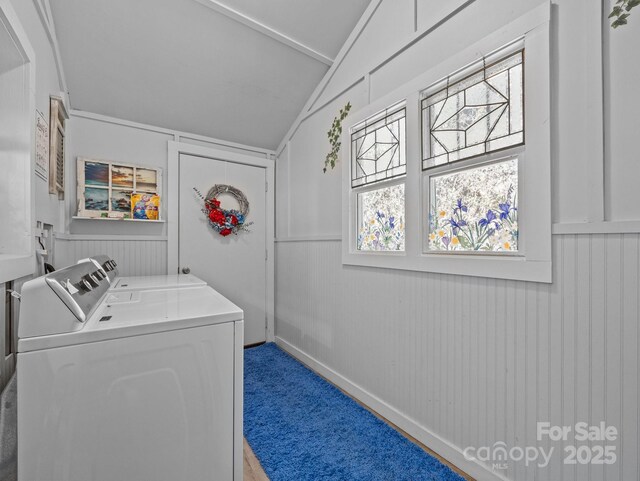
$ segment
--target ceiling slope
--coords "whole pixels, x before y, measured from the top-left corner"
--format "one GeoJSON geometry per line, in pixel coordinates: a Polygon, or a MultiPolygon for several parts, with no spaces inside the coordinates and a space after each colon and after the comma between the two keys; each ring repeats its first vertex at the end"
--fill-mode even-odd
{"type": "Polygon", "coordinates": [[[307,0],[303,2],[292,0],[228,0],[216,2],[246,17],[248,21],[243,23],[206,6],[202,0],[50,0],[72,108],[263,148],[275,149],[329,66],[311,56],[251,27],[251,22],[263,25],[325,56],[333,58],[368,4],[370,0],[307,0]]]}

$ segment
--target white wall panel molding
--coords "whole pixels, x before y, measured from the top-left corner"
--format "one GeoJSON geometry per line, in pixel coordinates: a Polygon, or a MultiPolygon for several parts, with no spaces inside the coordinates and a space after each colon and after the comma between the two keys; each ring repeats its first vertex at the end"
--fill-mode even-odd
{"type": "Polygon", "coordinates": [[[280,347],[311,369],[327,379],[334,384],[413,437],[418,439],[436,453],[479,481],[494,481],[506,479],[474,462],[466,460],[461,450],[401,412],[383,400],[367,391],[318,360],[312,357],[280,337],[276,336],[275,341],[280,347]]]}
{"type": "Polygon", "coordinates": [[[334,60],[306,45],[246,15],[231,8],[216,0],[195,0],[199,3],[248,27],[273,39],[306,55],[326,65],[331,66],[334,60]]]}
{"type": "Polygon", "coordinates": [[[587,191],[589,192],[589,222],[600,222],[605,220],[605,189],[604,110],[603,55],[603,28],[608,28],[602,20],[609,14],[604,12],[606,2],[588,2],[581,7],[585,9],[585,17],[583,36],[585,52],[588,52],[586,58],[586,88],[585,97],[588,122],[585,129],[584,141],[589,143],[585,163],[589,171],[587,191]]]}
{"type": "MultiPolygon", "coordinates": [[[[579,235],[602,234],[615,234],[640,233],[640,221],[609,221],[605,222],[581,223],[557,223],[552,225],[552,235],[563,235],[572,234],[579,235]]],[[[328,235],[308,236],[299,236],[279,237],[274,240],[279,243],[290,242],[318,242],[333,241],[342,242],[341,234],[326,234],[328,235]]]]}
{"type": "Polygon", "coordinates": [[[466,446],[490,446],[502,440],[509,446],[534,446],[555,447],[555,454],[546,469],[512,463],[501,474],[508,480],[536,479],[540,481],[625,480],[640,479],[639,463],[640,339],[640,234],[553,235],[553,284],[544,284],[496,279],[342,266],[340,242],[281,242],[276,244],[276,336],[295,348],[304,361],[393,421],[396,412],[405,416],[396,423],[437,452],[430,433],[462,452],[466,446]],[[581,420],[595,425],[602,421],[617,428],[621,434],[615,442],[617,463],[609,465],[565,466],[563,444],[536,440],[536,421],[548,421],[555,425],[573,425],[581,420]]]}
{"type": "Polygon", "coordinates": [[[110,235],[79,234],[55,233],[55,239],[63,241],[141,241],[145,241],[149,240],[154,241],[167,241],[167,236],[157,235],[120,235],[116,234],[110,235]]]}
{"type": "Polygon", "coordinates": [[[636,233],[640,233],[640,221],[636,220],[631,220],[627,221],[614,221],[594,222],[572,223],[557,223],[552,225],[552,233],[557,235],[566,234],[613,234],[636,233]]]}
{"type": "Polygon", "coordinates": [[[153,239],[133,239],[125,237],[124,239],[114,239],[108,238],[103,240],[91,239],[65,239],[58,236],[55,247],[54,258],[55,267],[59,268],[76,263],[78,260],[99,254],[105,254],[115,259],[118,263],[121,275],[127,276],[158,275],[167,274],[167,244],[166,239],[161,240],[153,239]]]}
{"type": "Polygon", "coordinates": [[[341,234],[336,234],[332,235],[310,236],[305,236],[293,237],[295,236],[288,237],[284,237],[276,238],[275,242],[285,243],[286,242],[341,242],[342,240],[341,234]]]}

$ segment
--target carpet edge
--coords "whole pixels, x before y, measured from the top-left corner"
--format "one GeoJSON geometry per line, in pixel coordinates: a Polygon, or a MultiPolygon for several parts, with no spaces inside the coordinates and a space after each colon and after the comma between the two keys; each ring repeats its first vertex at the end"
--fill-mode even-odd
{"type": "Polygon", "coordinates": [[[427,446],[444,459],[478,481],[509,481],[508,479],[489,469],[483,465],[466,459],[458,447],[443,439],[425,427],[376,396],[370,393],[355,383],[290,343],[279,336],[275,336],[275,344],[285,352],[353,397],[408,434],[427,446]]]}

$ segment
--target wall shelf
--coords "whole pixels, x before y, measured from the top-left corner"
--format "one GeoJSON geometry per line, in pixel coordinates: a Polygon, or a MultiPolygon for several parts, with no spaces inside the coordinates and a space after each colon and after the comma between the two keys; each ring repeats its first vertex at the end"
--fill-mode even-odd
{"type": "Polygon", "coordinates": [[[118,221],[131,222],[154,223],[165,223],[166,221],[162,219],[155,220],[141,219],[128,219],[118,218],[98,217],[94,217],[96,218],[91,217],[73,216],[72,219],[75,220],[83,220],[106,221],[118,221]]]}

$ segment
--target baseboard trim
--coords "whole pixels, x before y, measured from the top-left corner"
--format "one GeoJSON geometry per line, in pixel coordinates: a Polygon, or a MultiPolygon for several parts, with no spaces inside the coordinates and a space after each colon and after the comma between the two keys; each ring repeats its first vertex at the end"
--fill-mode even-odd
{"type": "Polygon", "coordinates": [[[435,452],[440,456],[474,478],[478,481],[508,481],[508,479],[480,464],[466,459],[460,449],[433,433],[381,399],[375,396],[319,361],[310,356],[280,337],[276,336],[275,341],[277,345],[301,362],[388,420],[435,452]]]}

